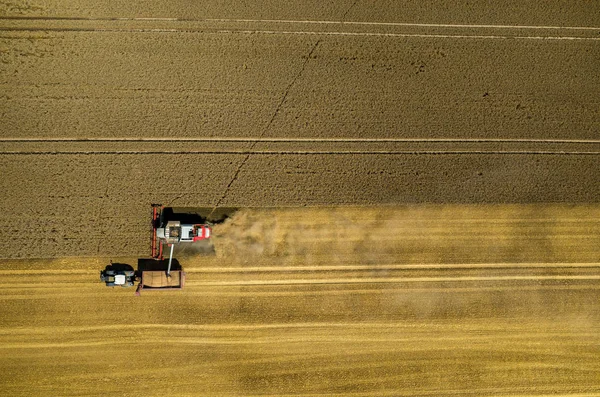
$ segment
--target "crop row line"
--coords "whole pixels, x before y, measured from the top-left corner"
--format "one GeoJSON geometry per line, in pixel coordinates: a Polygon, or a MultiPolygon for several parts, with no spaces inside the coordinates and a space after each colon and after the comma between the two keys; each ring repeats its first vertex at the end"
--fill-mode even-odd
{"type": "Polygon", "coordinates": [[[208,150],[204,151],[166,150],[158,150],[140,151],[136,150],[114,151],[41,151],[0,151],[0,155],[198,155],[202,154],[215,155],[600,155],[599,151],[482,151],[462,151],[458,150],[452,151],[435,150],[411,151],[304,151],[281,150],[277,151],[273,150],[226,150],[220,151],[208,150]]]}

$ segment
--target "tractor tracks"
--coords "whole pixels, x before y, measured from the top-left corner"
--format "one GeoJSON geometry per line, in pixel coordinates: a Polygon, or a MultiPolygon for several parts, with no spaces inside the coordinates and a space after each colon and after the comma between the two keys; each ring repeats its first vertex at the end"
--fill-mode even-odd
{"type": "Polygon", "coordinates": [[[202,138],[174,138],[148,137],[146,138],[8,138],[0,139],[0,155],[189,155],[337,155],[523,155],[600,155],[600,140],[530,139],[459,139],[365,138],[202,138]]]}
{"type": "Polygon", "coordinates": [[[57,17],[2,17],[0,21],[0,31],[7,32],[39,32],[37,31],[64,33],[144,33],[167,34],[252,34],[275,35],[304,35],[384,38],[433,38],[456,39],[507,39],[530,40],[600,40],[600,28],[584,26],[546,26],[459,24],[395,23],[388,23],[361,21],[298,20],[270,19],[190,19],[168,18],[79,18],[57,17]]]}

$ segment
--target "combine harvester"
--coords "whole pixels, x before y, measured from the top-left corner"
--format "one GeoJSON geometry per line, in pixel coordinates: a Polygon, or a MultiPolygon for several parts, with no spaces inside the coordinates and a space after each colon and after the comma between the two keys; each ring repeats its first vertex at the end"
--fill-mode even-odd
{"type": "Polygon", "coordinates": [[[112,287],[116,286],[127,287],[133,286],[135,282],[139,281],[135,295],[140,295],[142,289],[151,290],[162,290],[183,289],[185,282],[185,274],[180,267],[176,270],[172,270],[174,245],[181,243],[189,243],[209,239],[212,234],[211,226],[207,223],[185,223],[185,218],[189,219],[189,214],[175,214],[171,209],[167,209],[161,205],[152,204],[152,213],[151,260],[142,260],[147,264],[135,271],[130,265],[110,263],[100,274],[101,281],[112,287]],[[169,259],[165,270],[163,266],[164,262],[163,253],[165,243],[170,248],[169,259]],[[147,266],[150,261],[151,266],[147,266]]]}

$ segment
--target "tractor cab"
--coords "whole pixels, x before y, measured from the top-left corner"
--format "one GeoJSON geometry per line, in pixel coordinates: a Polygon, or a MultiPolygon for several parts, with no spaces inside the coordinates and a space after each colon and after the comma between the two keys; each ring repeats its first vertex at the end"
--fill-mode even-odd
{"type": "Polygon", "coordinates": [[[105,269],[100,272],[100,280],[106,284],[106,286],[114,287],[116,286],[125,287],[129,287],[133,286],[136,280],[136,275],[134,269],[130,265],[122,264],[114,264],[111,262],[105,269]]]}

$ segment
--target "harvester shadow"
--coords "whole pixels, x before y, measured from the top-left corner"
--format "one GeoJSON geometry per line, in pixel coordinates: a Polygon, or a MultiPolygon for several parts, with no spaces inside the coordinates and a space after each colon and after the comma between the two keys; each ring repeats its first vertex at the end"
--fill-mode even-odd
{"type": "Polygon", "coordinates": [[[215,209],[206,207],[164,207],[162,211],[162,216],[166,219],[176,219],[187,224],[203,224],[208,222],[214,224],[218,224],[222,223],[238,211],[238,208],[228,207],[220,207],[215,209]]]}

